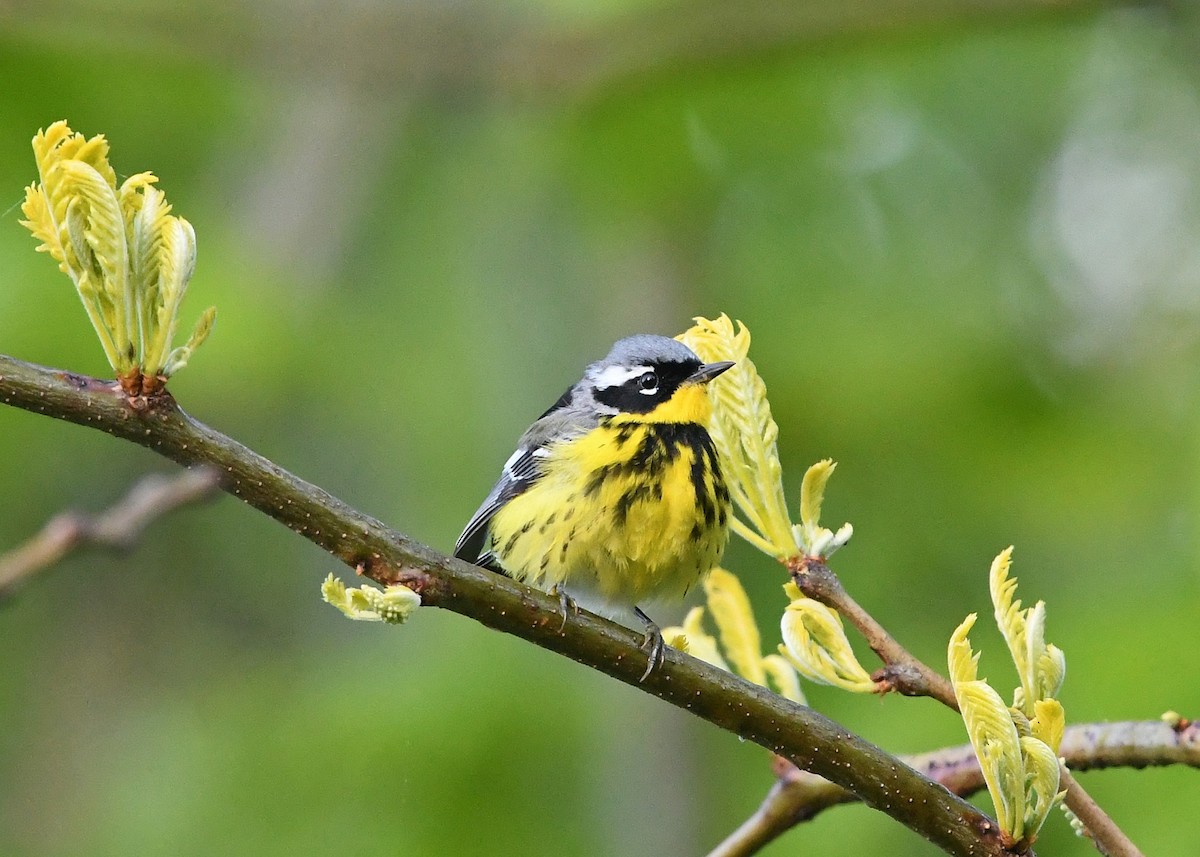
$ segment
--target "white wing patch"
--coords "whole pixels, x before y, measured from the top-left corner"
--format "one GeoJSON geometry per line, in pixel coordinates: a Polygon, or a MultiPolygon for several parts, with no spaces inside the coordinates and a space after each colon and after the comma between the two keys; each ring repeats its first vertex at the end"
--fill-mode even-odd
{"type": "Polygon", "coordinates": [[[525,451],[521,449],[517,449],[505,463],[503,467],[503,472],[510,475],[513,473],[513,467],[517,462],[525,453],[525,451]]]}
{"type": "Polygon", "coordinates": [[[650,366],[641,366],[631,367],[614,365],[606,367],[595,375],[591,380],[597,389],[605,389],[620,385],[651,370],[650,366]]]}

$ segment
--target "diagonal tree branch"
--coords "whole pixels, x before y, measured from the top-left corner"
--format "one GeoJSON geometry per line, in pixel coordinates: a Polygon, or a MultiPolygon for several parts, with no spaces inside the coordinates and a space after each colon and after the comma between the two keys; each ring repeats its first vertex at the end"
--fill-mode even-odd
{"type": "MultiPolygon", "coordinates": [[[[1159,720],[1073,725],[1065,731],[1059,752],[1071,769],[1081,771],[1119,766],[1144,767],[1180,764],[1200,768],[1200,721],[1181,721],[1175,725],[1159,720]]],[[[809,821],[825,810],[837,805],[857,801],[853,794],[823,778],[777,760],[777,780],[758,808],[747,820],[709,853],[708,857],[749,857],[796,825],[809,821]]],[[[961,796],[966,797],[982,789],[985,784],[973,748],[968,744],[927,753],[901,757],[907,764],[961,796]]]]}
{"type": "Polygon", "coordinates": [[[72,551],[88,547],[124,550],[131,548],[151,523],[174,510],[212,495],[218,488],[217,472],[207,468],[196,468],[171,477],[151,475],[136,483],[123,499],[100,514],[90,515],[68,511],[55,516],[34,537],[0,557],[0,604],[12,597],[16,590],[36,574],[54,565],[72,551]]]}
{"type": "Polygon", "coordinates": [[[185,414],[168,394],[133,403],[111,383],[37,366],[0,355],[0,402],[107,432],[149,448],[185,466],[208,465],[218,471],[221,488],[272,517],[381,584],[402,583],[420,593],[424,605],[448,609],[557,652],[641,689],[768,749],[802,768],[826,777],[954,855],[1005,855],[997,825],[969,804],[822,715],[670,648],[662,665],[641,683],[646,658],[638,633],[582,611],[562,627],[557,599],[481,568],[451,559],[394,531],[185,414]]]}

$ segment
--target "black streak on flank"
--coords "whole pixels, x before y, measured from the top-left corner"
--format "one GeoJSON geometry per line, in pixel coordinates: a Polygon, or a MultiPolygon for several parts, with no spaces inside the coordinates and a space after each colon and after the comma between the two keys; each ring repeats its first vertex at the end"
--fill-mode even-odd
{"type": "Polygon", "coordinates": [[[714,492],[718,511],[717,522],[719,527],[725,527],[728,520],[728,509],[730,501],[730,494],[722,474],[717,454],[710,438],[708,443],[704,447],[704,454],[712,474],[714,492]]]}
{"type": "MultiPolygon", "coordinates": [[[[630,508],[635,502],[649,498],[661,500],[663,492],[662,480],[667,467],[681,456],[685,447],[691,452],[689,474],[697,506],[707,529],[727,524],[728,491],[721,476],[718,460],[713,442],[704,427],[693,423],[647,423],[640,426],[644,433],[636,451],[628,459],[603,466],[592,473],[584,487],[584,496],[595,496],[610,478],[636,477],[633,486],[623,493],[613,508],[613,519],[617,526],[624,525],[630,508]]],[[[620,426],[618,436],[629,427],[620,426]]]]}
{"type": "Polygon", "coordinates": [[[510,535],[500,552],[502,556],[506,556],[510,554],[519,538],[528,532],[532,527],[534,522],[531,520],[525,523],[519,530],[510,535]]]}
{"type": "Polygon", "coordinates": [[[716,523],[717,511],[714,499],[709,490],[705,475],[708,469],[706,465],[706,458],[700,449],[693,448],[693,458],[690,469],[690,476],[694,491],[697,504],[702,515],[707,528],[712,529],[716,523]]]}
{"type": "Polygon", "coordinates": [[[616,526],[621,527],[625,525],[629,509],[636,502],[644,499],[651,494],[650,484],[643,482],[626,491],[620,498],[613,509],[613,518],[616,526]]]}
{"type": "Polygon", "coordinates": [[[609,476],[615,466],[613,465],[606,465],[596,470],[592,473],[584,487],[584,492],[585,496],[592,496],[596,494],[604,482],[609,476]]]}
{"type": "Polygon", "coordinates": [[[678,455],[678,450],[669,442],[660,437],[656,426],[648,426],[637,450],[629,460],[618,466],[626,473],[639,473],[647,475],[661,471],[665,461],[669,461],[678,455]]]}

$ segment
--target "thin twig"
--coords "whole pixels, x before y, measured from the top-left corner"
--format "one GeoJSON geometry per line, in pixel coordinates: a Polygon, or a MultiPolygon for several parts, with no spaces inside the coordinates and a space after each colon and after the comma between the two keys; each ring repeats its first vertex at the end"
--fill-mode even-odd
{"type": "Polygon", "coordinates": [[[1089,837],[1099,852],[1106,857],[1142,857],[1142,853],[1086,791],[1066,768],[1060,765],[1060,786],[1067,791],[1063,801],[1071,811],[1083,824],[1089,837]]]}
{"type": "Polygon", "coordinates": [[[581,610],[563,627],[558,599],[476,566],[455,560],[390,529],[185,414],[168,394],[153,397],[138,411],[111,383],[37,366],[0,355],[0,402],[104,431],[139,444],[184,465],[208,464],[218,471],[222,488],[291,528],[347,564],[382,584],[404,584],[418,593],[424,605],[448,609],[571,658],[691,712],[840,785],[950,853],[964,857],[1005,857],[1002,835],[995,822],[969,804],[827,718],[759,686],[670,648],[659,666],[642,682],[646,658],[641,634],[581,610]]]}
{"type": "MultiPolygon", "coordinates": [[[[895,690],[908,696],[930,696],[957,712],[959,708],[950,681],[912,655],[902,646],[863,608],[849,595],[838,578],[820,557],[799,556],[788,560],[786,564],[800,590],[806,595],[836,610],[859,631],[884,664],[884,668],[871,676],[885,690],[895,690]]],[[[1098,850],[1109,857],[1141,857],[1141,852],[1064,767],[1062,783],[1067,792],[1064,802],[1088,830],[1098,850]]]]}
{"type": "Polygon", "coordinates": [[[151,523],[174,510],[212,495],[220,487],[216,471],[201,466],[170,477],[155,475],[147,476],[133,486],[124,498],[103,512],[91,515],[70,511],[57,514],[38,533],[23,544],[0,556],[0,603],[8,599],[34,575],[56,564],[68,554],[79,549],[93,547],[115,550],[129,550],[151,523]]]}
{"type": "Polygon", "coordinates": [[[860,633],[885,666],[872,676],[883,691],[895,691],[907,696],[928,696],[957,711],[958,705],[950,682],[907,651],[894,637],[848,594],[838,578],[821,558],[800,556],[788,561],[787,566],[800,590],[806,595],[834,609],[860,633]]]}
{"type": "MultiPolygon", "coordinates": [[[[1200,723],[1186,720],[1179,728],[1159,720],[1074,725],[1066,729],[1059,752],[1074,771],[1126,766],[1137,768],[1180,764],[1200,768],[1200,723]]],[[[709,853],[708,857],[749,857],[796,825],[811,820],[823,811],[837,805],[857,801],[852,794],[823,778],[777,760],[777,780],[756,811],[737,829],[709,853]]],[[[961,745],[924,754],[900,757],[904,762],[960,796],[966,797],[982,789],[985,784],[972,745],[961,745]]]]}

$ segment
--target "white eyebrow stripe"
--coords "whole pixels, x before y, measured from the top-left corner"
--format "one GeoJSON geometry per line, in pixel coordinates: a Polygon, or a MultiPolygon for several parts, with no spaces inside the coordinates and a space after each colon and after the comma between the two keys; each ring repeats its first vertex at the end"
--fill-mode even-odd
{"type": "Polygon", "coordinates": [[[615,365],[607,367],[595,375],[591,380],[597,389],[606,389],[623,384],[633,378],[650,371],[651,367],[645,365],[633,367],[615,365]]]}

